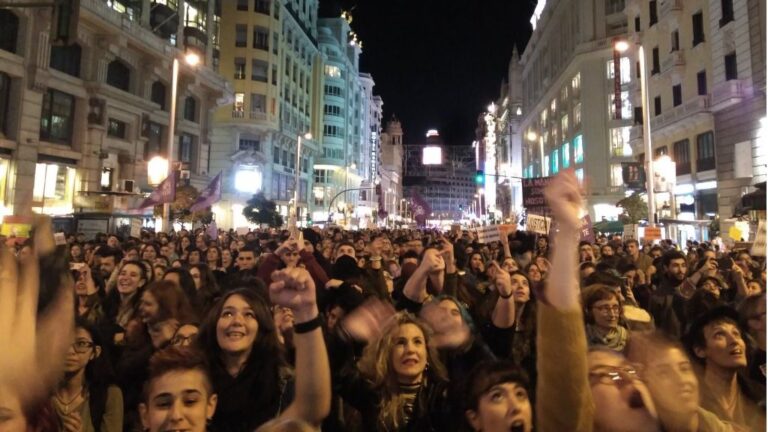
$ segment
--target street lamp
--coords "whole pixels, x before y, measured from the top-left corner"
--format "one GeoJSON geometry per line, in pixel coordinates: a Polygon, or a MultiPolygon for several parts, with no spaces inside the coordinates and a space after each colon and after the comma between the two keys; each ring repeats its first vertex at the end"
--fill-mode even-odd
{"type": "Polygon", "coordinates": [[[293,226],[295,229],[298,225],[299,211],[298,205],[299,205],[300,173],[301,167],[301,158],[302,138],[308,140],[312,140],[312,134],[308,132],[303,135],[299,135],[297,138],[297,147],[296,164],[294,192],[294,215],[293,226]]]}
{"type": "MultiPolygon", "coordinates": [[[[167,156],[167,165],[166,176],[171,176],[173,169],[173,158],[175,135],[176,112],[177,106],[178,80],[180,62],[178,56],[174,56],[172,64],[171,101],[170,105],[169,116],[167,156]]],[[[163,220],[162,229],[166,230],[171,226],[170,219],[170,203],[163,204],[163,220]]],[[[190,51],[185,54],[184,59],[189,66],[197,66],[200,62],[200,58],[197,53],[190,51]]]]}
{"type": "Polygon", "coordinates": [[[168,173],[168,160],[160,156],[155,156],[148,161],[147,169],[148,181],[149,185],[156,186],[160,184],[166,177],[168,173]]]}
{"type": "MultiPolygon", "coordinates": [[[[650,119],[649,111],[648,88],[648,80],[646,68],[646,62],[644,50],[642,44],[638,44],[638,57],[640,69],[641,105],[643,117],[643,140],[645,156],[646,176],[646,184],[648,199],[648,225],[655,228],[656,218],[656,207],[654,189],[654,178],[653,155],[650,119]]],[[[629,47],[628,41],[618,40],[614,42],[614,49],[618,52],[625,52],[629,47]]]]}

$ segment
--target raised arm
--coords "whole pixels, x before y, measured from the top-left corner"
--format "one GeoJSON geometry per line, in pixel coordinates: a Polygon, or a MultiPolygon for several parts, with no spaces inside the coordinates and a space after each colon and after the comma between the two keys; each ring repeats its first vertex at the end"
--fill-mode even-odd
{"type": "Polygon", "coordinates": [[[273,282],[270,286],[270,296],[273,303],[280,306],[290,308],[293,312],[295,321],[294,330],[294,344],[296,352],[296,393],[292,403],[281,416],[285,418],[297,418],[318,426],[330,411],[331,397],[331,386],[329,362],[321,327],[321,320],[316,302],[316,289],[313,279],[307,270],[297,267],[274,272],[272,276],[273,282]]]}
{"type": "Polygon", "coordinates": [[[497,301],[491,316],[493,325],[498,328],[505,329],[514,326],[515,322],[515,308],[514,295],[511,278],[508,272],[500,268],[496,262],[492,261],[489,265],[495,267],[495,276],[494,281],[498,295],[497,301]]]}
{"type": "Polygon", "coordinates": [[[538,306],[537,333],[537,430],[550,431],[560,430],[579,431],[593,431],[594,410],[588,378],[588,369],[586,360],[587,346],[582,312],[580,308],[576,250],[578,245],[578,235],[581,224],[579,214],[582,204],[578,181],[572,171],[565,171],[558,175],[545,191],[547,202],[559,224],[560,230],[555,234],[551,273],[544,295],[538,306]]]}
{"type": "Polygon", "coordinates": [[[445,264],[443,259],[438,250],[434,249],[427,249],[421,262],[415,271],[407,281],[404,288],[403,293],[406,298],[417,303],[422,303],[428,298],[427,287],[427,279],[432,278],[439,273],[443,275],[445,268],[445,264]]]}

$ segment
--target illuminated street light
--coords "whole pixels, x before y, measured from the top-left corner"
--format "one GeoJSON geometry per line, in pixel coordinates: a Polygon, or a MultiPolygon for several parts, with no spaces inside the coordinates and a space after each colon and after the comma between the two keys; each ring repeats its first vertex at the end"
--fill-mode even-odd
{"type": "Polygon", "coordinates": [[[629,48],[629,44],[627,41],[623,40],[617,40],[614,46],[615,50],[621,53],[626,52],[629,48]]]}
{"type": "Polygon", "coordinates": [[[533,132],[532,130],[527,133],[526,137],[529,141],[533,141],[534,142],[538,140],[538,135],[534,130],[533,132]]]}
{"type": "Polygon", "coordinates": [[[149,185],[156,186],[160,184],[167,177],[168,173],[168,160],[160,156],[155,156],[148,161],[147,169],[148,181],[149,185]]]}

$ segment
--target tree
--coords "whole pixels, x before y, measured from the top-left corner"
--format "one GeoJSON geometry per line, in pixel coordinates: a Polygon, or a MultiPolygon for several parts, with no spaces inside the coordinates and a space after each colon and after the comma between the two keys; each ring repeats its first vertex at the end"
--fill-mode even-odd
{"type": "Polygon", "coordinates": [[[648,220],[647,203],[643,199],[639,193],[635,192],[630,196],[625,198],[616,203],[616,206],[623,209],[623,213],[619,217],[620,221],[625,224],[636,224],[641,220],[648,220]]]}
{"type": "Polygon", "coordinates": [[[176,195],[175,200],[171,205],[171,217],[175,222],[184,223],[193,223],[197,222],[204,223],[210,223],[213,216],[210,207],[200,211],[192,212],[189,209],[196,201],[200,194],[196,188],[190,185],[181,185],[176,187],[176,195]]]}
{"type": "Polygon", "coordinates": [[[283,217],[277,212],[276,205],[273,201],[267,199],[262,192],[256,194],[248,201],[246,206],[243,210],[243,215],[249,222],[260,225],[264,224],[274,228],[283,226],[283,217]]]}

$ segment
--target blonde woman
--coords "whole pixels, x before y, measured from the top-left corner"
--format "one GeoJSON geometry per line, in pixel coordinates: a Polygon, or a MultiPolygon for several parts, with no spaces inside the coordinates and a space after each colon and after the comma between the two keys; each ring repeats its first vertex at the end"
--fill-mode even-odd
{"type": "Polygon", "coordinates": [[[393,315],[385,322],[382,318],[389,314],[386,305],[369,303],[356,310],[345,319],[342,331],[355,338],[369,341],[358,364],[349,364],[343,368],[331,368],[342,371],[335,376],[340,395],[351,405],[360,411],[365,431],[440,431],[451,429],[445,420],[449,418],[447,395],[447,373],[437,354],[437,349],[433,342],[431,329],[423,322],[407,312],[401,312],[393,315]],[[378,331],[380,322],[387,323],[378,331]]]}

